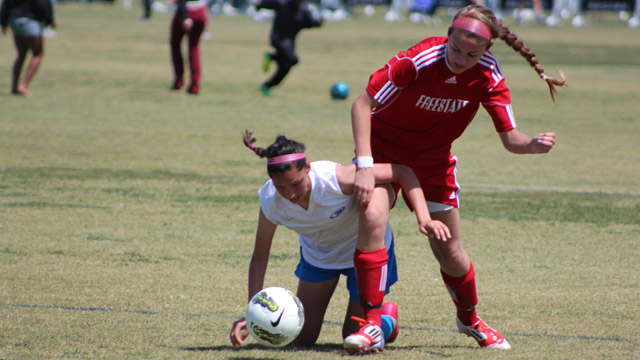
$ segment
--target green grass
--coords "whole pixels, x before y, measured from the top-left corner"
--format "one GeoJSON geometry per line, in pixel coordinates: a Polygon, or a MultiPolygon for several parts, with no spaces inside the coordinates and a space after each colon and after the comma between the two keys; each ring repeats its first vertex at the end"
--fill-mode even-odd
{"type": "MultiPolygon", "coordinates": [[[[427,36],[446,34],[446,25],[429,27],[407,23],[385,24],[380,10],[374,18],[359,17],[301,33],[298,43],[300,63],[270,99],[259,94],[261,55],[267,49],[270,23],[256,23],[243,16],[214,18],[209,27],[214,39],[202,42],[203,78],[202,93],[196,97],[168,91],[171,77],[167,39],[170,14],[156,13],[150,22],[137,21],[141,10],[124,11],[120,5],[66,3],[58,6],[58,38],[45,40],[45,59],[31,87],[33,98],[8,96],[10,69],[15,54],[10,36],[0,38],[0,108],[0,358],[13,359],[299,359],[344,358],[339,331],[348,294],[341,283],[329,308],[318,346],[311,350],[262,348],[252,341],[235,351],[227,339],[232,322],[243,314],[247,273],[258,212],[257,190],[267,178],[264,162],[243,147],[240,134],[250,128],[264,147],[280,132],[306,143],[310,159],[329,159],[348,164],[353,155],[349,113],[350,103],[366,84],[369,74],[397,52],[427,36]],[[336,80],[349,83],[352,94],[347,102],[330,101],[329,88],[336,80]]],[[[401,337],[379,357],[398,359],[448,358],[461,359],[631,359],[640,357],[640,245],[640,123],[636,120],[640,109],[640,41],[636,33],[611,15],[582,29],[509,25],[535,51],[548,74],[567,73],[570,87],[560,90],[554,105],[545,86],[520,56],[499,42],[493,47],[510,86],[519,129],[528,134],[555,130],[559,144],[546,156],[511,155],[502,148],[488,116],[482,110],[453,148],[459,160],[463,242],[476,267],[481,316],[507,336],[514,349],[508,352],[483,351],[470,339],[454,332],[454,309],[425,240],[416,230],[414,216],[400,203],[392,212],[400,279],[388,298],[400,304],[401,337]]],[[[291,231],[280,229],[273,246],[266,284],[296,288],[297,239],[291,231]]]]}

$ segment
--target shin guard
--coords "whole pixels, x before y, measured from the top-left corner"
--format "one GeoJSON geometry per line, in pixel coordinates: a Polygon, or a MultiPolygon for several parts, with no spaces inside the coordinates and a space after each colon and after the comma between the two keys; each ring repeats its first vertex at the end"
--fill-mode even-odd
{"type": "Polygon", "coordinates": [[[360,298],[360,303],[363,307],[364,311],[365,319],[379,325],[381,324],[381,308],[383,303],[387,280],[387,264],[388,256],[386,247],[377,250],[365,251],[356,250],[354,256],[354,262],[360,298]]]}
{"type": "Polygon", "coordinates": [[[456,278],[448,275],[441,271],[442,276],[446,286],[457,309],[457,316],[463,324],[468,326],[476,323],[478,319],[475,308],[478,302],[476,289],[474,268],[472,263],[470,263],[470,268],[466,275],[456,278]]]}

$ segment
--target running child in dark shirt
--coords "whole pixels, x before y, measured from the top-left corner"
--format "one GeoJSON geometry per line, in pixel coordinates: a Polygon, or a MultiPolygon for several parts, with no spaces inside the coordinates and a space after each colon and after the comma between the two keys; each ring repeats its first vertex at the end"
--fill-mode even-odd
{"type": "Polygon", "coordinates": [[[269,96],[271,88],[281,83],[293,66],[300,62],[295,52],[295,39],[300,30],[307,28],[320,27],[322,24],[322,19],[318,14],[311,10],[304,0],[261,0],[257,5],[257,9],[270,9],[275,11],[275,16],[272,27],[270,38],[271,45],[277,50],[273,53],[269,52],[264,53],[263,72],[267,72],[272,61],[277,62],[277,70],[271,77],[260,86],[260,89],[265,96],[269,96]]]}
{"type": "Polygon", "coordinates": [[[21,95],[30,96],[31,94],[28,87],[40,64],[43,56],[43,36],[44,26],[48,26],[55,27],[54,13],[51,0],[4,0],[0,8],[0,24],[3,34],[6,34],[8,26],[12,29],[14,41],[17,52],[17,56],[13,64],[12,71],[12,77],[10,93],[16,95],[21,95]],[[27,70],[21,83],[19,85],[19,80],[23,65],[29,51],[33,54],[27,66],[27,70]]]}

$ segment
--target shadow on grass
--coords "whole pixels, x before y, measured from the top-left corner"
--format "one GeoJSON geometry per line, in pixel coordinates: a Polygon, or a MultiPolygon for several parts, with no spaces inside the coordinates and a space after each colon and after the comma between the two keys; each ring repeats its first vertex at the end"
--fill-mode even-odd
{"type": "Polygon", "coordinates": [[[342,352],[343,348],[341,344],[317,344],[312,347],[305,347],[287,346],[280,348],[270,348],[257,344],[249,344],[236,348],[230,345],[212,346],[184,347],[180,347],[181,350],[197,352],[218,351],[239,351],[237,352],[256,350],[267,350],[275,352],[288,353],[305,352],[309,351],[320,352],[342,352]]]}
{"type": "MultiPolygon", "coordinates": [[[[258,344],[251,344],[236,348],[230,345],[210,346],[184,347],[179,347],[180,350],[195,352],[209,352],[232,351],[236,351],[240,357],[232,357],[237,360],[252,359],[272,359],[267,356],[259,358],[252,357],[242,357],[243,351],[262,350],[267,350],[273,353],[285,353],[289,354],[300,353],[300,356],[305,355],[302,353],[311,351],[319,353],[327,353],[346,354],[341,344],[317,344],[311,347],[303,347],[287,346],[283,348],[267,348],[258,344]]],[[[403,351],[417,351],[423,354],[443,358],[448,358],[453,357],[449,354],[442,353],[446,350],[465,349],[480,349],[476,346],[440,345],[408,345],[404,346],[390,345],[385,348],[385,352],[403,351]]]]}
{"type": "Polygon", "coordinates": [[[454,355],[442,353],[446,350],[459,350],[464,349],[469,350],[482,349],[474,344],[470,346],[450,345],[417,345],[395,346],[392,345],[385,348],[385,351],[416,351],[421,354],[443,358],[450,358],[454,355]]]}

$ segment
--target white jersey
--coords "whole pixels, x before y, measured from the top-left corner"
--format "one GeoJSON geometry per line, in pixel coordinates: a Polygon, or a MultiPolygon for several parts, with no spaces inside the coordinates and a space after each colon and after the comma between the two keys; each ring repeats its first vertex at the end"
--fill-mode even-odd
{"type": "MultiPolygon", "coordinates": [[[[262,210],[266,218],[275,224],[283,225],[299,234],[302,255],[309,264],[323,269],[341,269],[354,267],[353,260],[358,232],[359,204],[353,196],[342,193],[336,175],[336,167],[340,164],[330,161],[317,161],[311,163],[309,174],[312,186],[308,209],[292,203],[280,195],[270,179],[259,191],[262,210]]],[[[385,245],[388,249],[391,244],[392,236],[391,228],[388,224],[385,236],[385,245]]]]}

